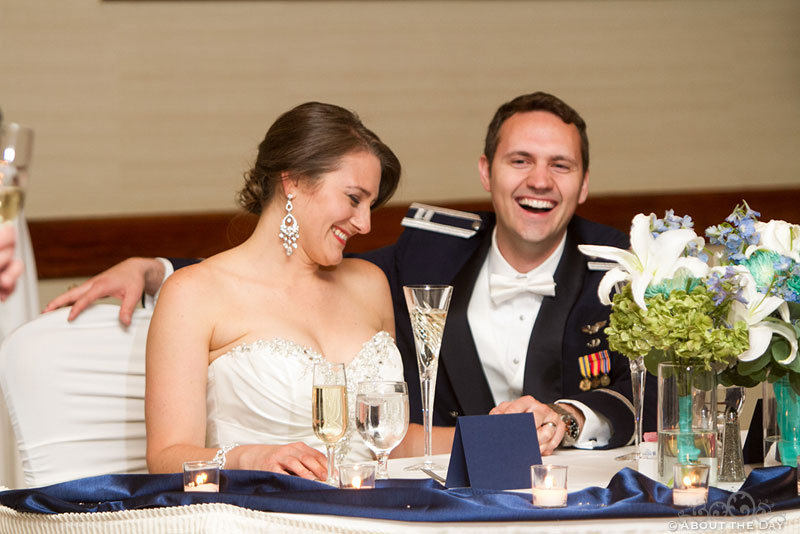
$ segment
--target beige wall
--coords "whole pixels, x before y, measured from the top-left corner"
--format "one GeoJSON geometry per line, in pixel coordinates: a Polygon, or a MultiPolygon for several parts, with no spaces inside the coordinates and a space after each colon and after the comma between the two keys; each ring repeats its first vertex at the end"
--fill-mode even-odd
{"type": "MultiPolygon", "coordinates": [[[[37,131],[35,161],[27,211],[30,218],[231,209],[240,178],[268,124],[283,110],[310,99],[334,102],[354,109],[397,151],[407,171],[396,201],[484,198],[475,170],[486,125],[498,104],[521,93],[540,89],[556,93],[576,107],[588,121],[592,147],[592,189],[596,192],[729,189],[798,185],[800,176],[800,3],[795,0],[415,1],[310,1],[102,2],[98,0],[0,0],[0,103],[7,118],[32,125],[37,131]]],[[[40,284],[42,302],[61,292],[72,280],[52,280],[40,284]]]]}
{"type": "Polygon", "coordinates": [[[496,106],[519,93],[540,89],[556,93],[579,109],[588,121],[592,144],[593,192],[741,188],[800,184],[800,3],[795,0],[511,1],[187,1],[0,0],[0,103],[8,119],[30,124],[38,133],[27,212],[30,218],[231,209],[234,193],[264,131],[278,113],[311,98],[353,107],[397,152],[407,171],[396,201],[483,198],[475,168],[485,128],[496,106]]]}

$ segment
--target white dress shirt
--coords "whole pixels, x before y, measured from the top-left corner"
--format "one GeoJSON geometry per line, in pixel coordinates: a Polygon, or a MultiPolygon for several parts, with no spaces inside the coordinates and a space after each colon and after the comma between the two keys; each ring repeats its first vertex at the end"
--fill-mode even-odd
{"type": "MultiPolygon", "coordinates": [[[[468,321],[482,366],[495,402],[511,401],[520,397],[522,392],[527,352],[531,334],[543,300],[543,296],[528,292],[523,292],[497,305],[490,296],[489,280],[490,274],[529,279],[543,275],[553,276],[563,253],[566,240],[566,234],[556,249],[543,263],[527,273],[519,273],[503,257],[497,246],[495,227],[489,251],[476,280],[467,312],[468,321]]],[[[583,413],[586,419],[575,448],[591,448],[607,444],[611,435],[610,425],[607,420],[578,401],[568,400],[558,400],[573,405],[583,413]]]]}
{"type": "Polygon", "coordinates": [[[164,275],[161,284],[155,294],[156,295],[151,296],[145,293],[144,296],[143,306],[146,308],[154,308],[156,302],[160,293],[161,289],[166,281],[174,272],[174,268],[172,264],[168,259],[160,257],[154,258],[161,263],[164,269],[164,275]]]}

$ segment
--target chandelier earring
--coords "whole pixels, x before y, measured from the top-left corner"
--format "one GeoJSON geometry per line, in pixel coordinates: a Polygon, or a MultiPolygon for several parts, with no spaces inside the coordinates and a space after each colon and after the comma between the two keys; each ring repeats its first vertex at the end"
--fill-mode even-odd
{"type": "Polygon", "coordinates": [[[291,193],[287,195],[286,214],[282,220],[280,227],[279,237],[281,240],[287,256],[291,256],[294,251],[297,247],[297,240],[299,236],[299,226],[295,218],[292,214],[293,206],[292,201],[295,197],[295,195],[291,193]]]}

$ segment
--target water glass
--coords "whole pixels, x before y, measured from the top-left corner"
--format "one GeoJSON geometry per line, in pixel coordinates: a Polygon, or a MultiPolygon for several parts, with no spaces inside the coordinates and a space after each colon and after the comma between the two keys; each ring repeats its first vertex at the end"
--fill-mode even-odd
{"type": "Polygon", "coordinates": [[[367,445],[376,455],[378,462],[376,479],[388,479],[387,463],[389,454],[403,439],[407,433],[409,422],[409,408],[408,391],[406,382],[368,381],[358,383],[356,403],[356,426],[359,433],[367,445]]]}

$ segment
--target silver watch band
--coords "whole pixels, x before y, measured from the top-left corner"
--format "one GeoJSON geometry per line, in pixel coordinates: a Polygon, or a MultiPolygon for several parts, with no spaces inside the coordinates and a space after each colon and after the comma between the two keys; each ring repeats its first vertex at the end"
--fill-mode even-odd
{"type": "Polygon", "coordinates": [[[548,404],[548,406],[559,415],[566,426],[566,431],[562,440],[562,444],[566,446],[571,446],[575,444],[580,434],[580,427],[576,418],[568,411],[555,403],[548,404]]]}

